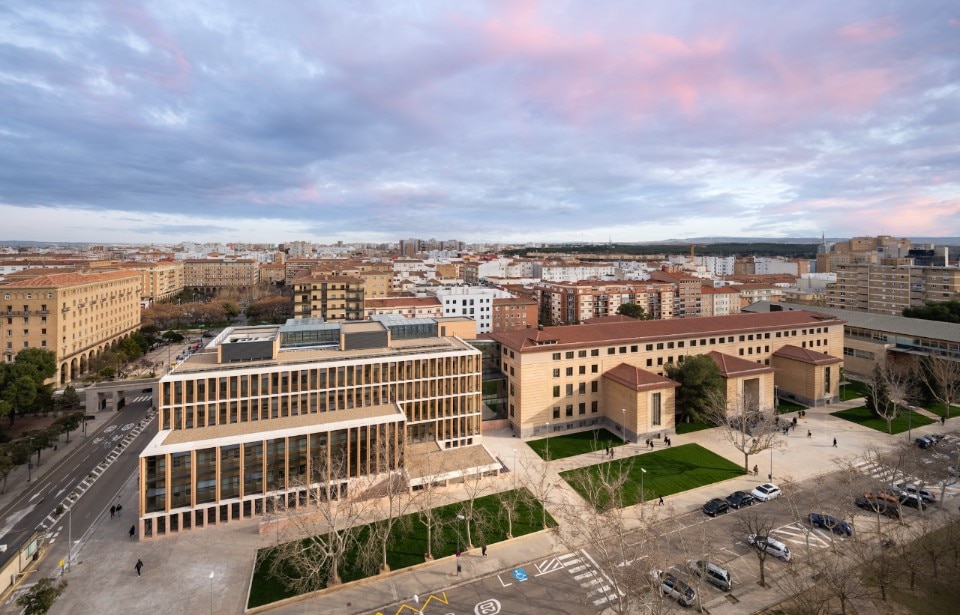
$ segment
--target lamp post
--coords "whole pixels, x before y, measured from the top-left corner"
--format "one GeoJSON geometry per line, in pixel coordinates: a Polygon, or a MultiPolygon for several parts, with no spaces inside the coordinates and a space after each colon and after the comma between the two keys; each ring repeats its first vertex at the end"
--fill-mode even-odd
{"type": "MultiPolygon", "coordinates": [[[[461,526],[458,522],[457,527],[458,540],[457,555],[459,556],[461,549],[461,526]]],[[[465,521],[465,516],[461,514],[457,514],[457,521],[465,521]]]]}
{"type": "Polygon", "coordinates": [[[644,475],[646,474],[646,470],[644,468],[640,468],[641,470],[641,510],[640,508],[641,514],[641,520],[643,517],[643,510],[645,502],[644,481],[644,475]]]}
{"type": "Polygon", "coordinates": [[[549,461],[550,457],[549,452],[550,425],[548,421],[546,424],[547,436],[545,443],[545,461],[549,461]]]}
{"type": "Polygon", "coordinates": [[[768,477],[772,482],[773,476],[773,448],[771,445],[770,450],[770,472],[768,477]]]}
{"type": "Polygon", "coordinates": [[[72,552],[73,548],[72,537],[72,506],[68,511],[68,549],[67,566],[68,570],[72,570],[72,552]]]}
{"type": "Polygon", "coordinates": [[[214,611],[213,587],[214,574],[213,570],[209,573],[210,587],[210,611],[211,615],[213,615],[214,611]]]}
{"type": "Polygon", "coordinates": [[[623,431],[623,439],[625,445],[627,442],[626,433],[627,429],[626,424],[626,409],[624,408],[622,409],[623,417],[622,427],[623,431]]]}

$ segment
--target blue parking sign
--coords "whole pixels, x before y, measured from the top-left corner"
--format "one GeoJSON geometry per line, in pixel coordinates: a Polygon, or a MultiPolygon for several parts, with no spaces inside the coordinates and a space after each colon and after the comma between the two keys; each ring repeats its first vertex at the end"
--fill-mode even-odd
{"type": "Polygon", "coordinates": [[[523,568],[518,568],[513,571],[513,575],[515,579],[519,582],[525,581],[529,578],[527,574],[523,568]]]}

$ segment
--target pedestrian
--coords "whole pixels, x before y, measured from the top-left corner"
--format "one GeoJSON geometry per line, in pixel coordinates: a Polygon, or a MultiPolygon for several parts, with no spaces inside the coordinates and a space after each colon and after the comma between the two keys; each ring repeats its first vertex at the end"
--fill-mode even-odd
{"type": "Polygon", "coordinates": [[[462,571],[460,562],[458,559],[456,566],[456,574],[458,577],[461,576],[461,571],[462,571]]]}
{"type": "Polygon", "coordinates": [[[812,438],[812,432],[809,430],[808,429],[807,436],[808,438],[812,438]]]}
{"type": "Polygon", "coordinates": [[[111,518],[112,520],[115,516],[116,512],[116,506],[114,505],[112,505],[110,509],[111,518]]]}
{"type": "Polygon", "coordinates": [[[136,561],[135,567],[137,574],[138,577],[142,576],[141,575],[141,571],[143,567],[143,563],[141,559],[138,558],[137,563],[136,561]]]}
{"type": "Polygon", "coordinates": [[[758,465],[755,465],[753,469],[753,475],[756,476],[758,475],[758,465]]]}
{"type": "Polygon", "coordinates": [[[486,542],[482,543],[481,549],[482,557],[487,557],[487,547],[486,542]]]}
{"type": "Polygon", "coordinates": [[[461,552],[459,547],[455,553],[455,555],[459,562],[459,558],[461,557],[461,552]]]}
{"type": "Polygon", "coordinates": [[[122,516],[122,505],[118,503],[116,506],[116,512],[118,517],[122,516]]]}
{"type": "Polygon", "coordinates": [[[941,416],[940,419],[941,424],[944,425],[945,425],[946,418],[945,416],[941,416]]]}
{"type": "Polygon", "coordinates": [[[835,438],[833,438],[833,447],[836,448],[837,446],[837,439],[835,438]]]}
{"type": "Polygon", "coordinates": [[[135,525],[132,525],[129,531],[130,540],[131,539],[133,539],[135,535],[136,531],[135,525]]]}
{"type": "Polygon", "coordinates": [[[665,505],[664,504],[664,500],[662,496],[663,495],[660,495],[658,504],[661,506],[665,505]]]}

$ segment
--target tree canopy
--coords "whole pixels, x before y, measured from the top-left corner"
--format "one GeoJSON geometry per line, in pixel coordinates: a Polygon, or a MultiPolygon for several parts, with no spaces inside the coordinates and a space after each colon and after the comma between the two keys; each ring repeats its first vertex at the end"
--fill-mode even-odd
{"type": "Polygon", "coordinates": [[[953,323],[960,323],[960,301],[946,301],[942,302],[928,302],[924,307],[908,308],[903,311],[903,317],[931,320],[953,323]]]}
{"type": "Polygon", "coordinates": [[[644,309],[641,305],[634,303],[624,303],[618,308],[617,313],[626,316],[640,320],[645,320],[651,318],[646,313],[644,309]]]}
{"type": "Polygon", "coordinates": [[[678,418],[686,422],[707,422],[710,415],[713,401],[718,392],[722,393],[724,389],[724,380],[717,366],[712,359],[706,355],[696,355],[687,358],[679,365],[668,364],[665,368],[665,372],[668,377],[680,383],[676,395],[676,406],[678,418]]]}

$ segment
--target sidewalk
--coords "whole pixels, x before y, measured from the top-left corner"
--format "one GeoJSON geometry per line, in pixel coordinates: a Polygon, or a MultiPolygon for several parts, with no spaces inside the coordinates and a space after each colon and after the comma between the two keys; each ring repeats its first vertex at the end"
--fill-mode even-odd
{"type": "MultiPolygon", "coordinates": [[[[107,516],[88,536],[72,572],[67,574],[71,586],[51,611],[53,615],[95,615],[116,610],[116,605],[162,605],[165,615],[192,615],[210,610],[213,604],[216,613],[243,613],[256,550],[276,541],[273,532],[259,534],[257,521],[244,521],[141,543],[127,538],[128,520],[112,523],[107,516]],[[132,567],[139,557],[146,565],[140,579],[132,567]]],[[[548,531],[489,546],[487,559],[475,549],[462,555],[462,576],[457,579],[455,558],[447,557],[385,576],[372,578],[297,602],[263,611],[285,615],[325,612],[374,614],[377,608],[455,587],[501,571],[510,570],[523,563],[557,554],[565,549],[554,532],[548,531]]],[[[891,436],[830,416],[831,412],[863,404],[860,399],[820,408],[811,408],[772,456],[774,481],[801,480],[837,469],[835,461],[861,454],[868,446],[893,444],[899,436],[891,436]]],[[[666,497],[670,511],[680,515],[698,510],[706,499],[724,496],[737,489],[749,489],[766,480],[772,455],[765,453],[749,463],[761,466],[761,477],[745,476],[666,497]]],[[[506,430],[484,433],[483,444],[511,470],[535,473],[542,468],[543,462],[525,443],[506,430]]],[[[742,466],[743,457],[714,430],[671,436],[674,446],[694,442],[742,466]]],[[[771,589],[742,590],[736,593],[741,602],[712,605],[711,612],[732,615],[751,612],[776,600],[771,589]]],[[[560,471],[604,461],[602,455],[592,453],[550,462],[548,472],[552,478],[560,471]]],[[[548,511],[556,515],[563,503],[580,497],[562,481],[547,502],[548,511]]],[[[132,477],[120,498],[126,512],[136,512],[136,485],[132,477]]],[[[640,443],[617,448],[617,458],[626,453],[641,455],[651,451],[640,443]]],[[[510,488],[511,476],[509,472],[496,482],[500,489],[510,488]]],[[[913,430],[919,434],[940,430],[938,424],[913,430]]],[[[457,486],[450,486],[451,497],[457,493],[457,486]]],[[[791,421],[792,413],[782,417],[791,421]]],[[[950,420],[960,426],[960,419],[950,420]]]]}

